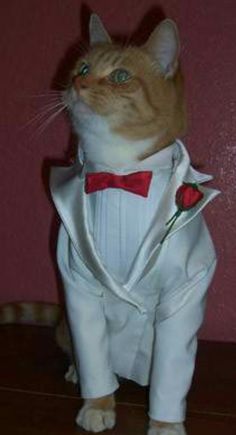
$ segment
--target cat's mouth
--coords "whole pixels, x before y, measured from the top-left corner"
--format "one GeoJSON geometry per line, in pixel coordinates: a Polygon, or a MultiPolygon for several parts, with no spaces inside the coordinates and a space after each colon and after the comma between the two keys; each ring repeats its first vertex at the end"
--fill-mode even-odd
{"type": "Polygon", "coordinates": [[[83,115],[88,116],[93,114],[94,112],[92,109],[84,100],[79,94],[79,96],[73,88],[69,89],[71,90],[65,92],[63,96],[63,100],[68,108],[74,115],[78,116],[83,115]]]}

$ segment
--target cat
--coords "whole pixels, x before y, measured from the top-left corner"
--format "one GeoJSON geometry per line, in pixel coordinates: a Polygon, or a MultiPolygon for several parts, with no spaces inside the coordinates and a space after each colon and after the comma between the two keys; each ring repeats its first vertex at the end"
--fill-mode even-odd
{"type": "MultiPolygon", "coordinates": [[[[185,435],[186,396],[191,383],[197,345],[196,335],[203,319],[206,292],[215,270],[216,256],[208,230],[200,212],[219,192],[198,185],[210,179],[208,175],[200,174],[191,167],[187,150],[179,138],[186,132],[186,116],[182,76],[179,64],[180,43],[177,25],[167,18],[156,27],[144,45],[123,47],[113,43],[99,17],[93,14],[89,24],[91,48],[76,63],[62,98],[69,112],[74,130],[79,138],[79,156],[72,167],[53,168],[51,178],[52,196],[62,221],[59,233],[57,258],[64,285],[67,312],[73,344],[73,351],[84,403],[76,419],[77,424],[88,431],[97,432],[113,428],[116,422],[115,403],[115,391],[118,387],[118,376],[131,379],[142,385],[150,385],[149,422],[147,435],[185,435]],[[189,210],[176,209],[176,192],[182,185],[201,193],[201,201],[189,210]],[[171,226],[166,225],[171,218],[171,226]]],[[[58,330],[58,342],[72,356],[66,323],[63,319],[58,330]]],[[[67,377],[77,380],[73,365],[67,377]]]]}
{"type": "Polygon", "coordinates": [[[117,375],[131,379],[143,385],[150,384],[149,425],[147,435],[185,435],[184,421],[186,395],[191,383],[197,345],[196,334],[203,320],[206,292],[215,270],[216,256],[210,236],[200,211],[218,192],[197,185],[212,178],[191,168],[188,154],[183,144],[177,138],[185,134],[186,118],[182,76],[179,65],[180,42],[176,24],[168,18],[159,24],[142,47],[131,46],[123,47],[113,43],[98,16],[92,15],[90,21],[90,49],[75,65],[63,99],[69,111],[74,129],[80,140],[78,160],[72,168],[53,169],[51,183],[52,196],[62,220],[58,244],[58,262],[64,283],[67,309],[84,404],[76,419],[77,424],[89,431],[97,432],[113,428],[116,420],[114,391],[118,388],[117,375]],[[200,203],[187,215],[177,202],[176,190],[187,187],[197,192],[200,203]],[[167,231],[167,222],[173,222],[167,231]]]}

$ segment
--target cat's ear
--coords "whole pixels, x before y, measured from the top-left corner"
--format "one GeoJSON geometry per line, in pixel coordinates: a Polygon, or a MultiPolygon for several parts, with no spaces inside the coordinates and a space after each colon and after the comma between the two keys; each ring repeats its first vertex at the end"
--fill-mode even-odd
{"type": "Polygon", "coordinates": [[[157,63],[159,65],[161,72],[166,78],[173,77],[177,69],[178,65],[178,59],[180,51],[180,43],[178,30],[175,22],[169,19],[166,19],[160,23],[152,33],[149,38],[144,47],[145,47],[151,56],[157,63]]]}
{"type": "Polygon", "coordinates": [[[94,14],[92,14],[90,18],[89,27],[90,41],[90,45],[93,45],[99,43],[110,43],[112,42],[110,37],[103,24],[98,15],[94,14]]]}

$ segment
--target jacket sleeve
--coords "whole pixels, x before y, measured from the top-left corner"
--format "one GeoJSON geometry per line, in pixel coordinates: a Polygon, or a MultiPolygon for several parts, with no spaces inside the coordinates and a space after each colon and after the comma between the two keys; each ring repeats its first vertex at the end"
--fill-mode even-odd
{"type": "Polygon", "coordinates": [[[206,298],[206,292],[215,270],[215,261],[205,274],[188,288],[188,296],[183,303],[177,310],[173,308],[171,313],[165,316],[157,314],[155,326],[155,339],[153,351],[153,360],[150,384],[150,410],[149,414],[152,419],[169,422],[181,422],[185,419],[186,407],[186,396],[189,390],[195,365],[195,359],[197,347],[197,333],[202,323],[204,315],[206,298]]]}
{"type": "Polygon", "coordinates": [[[107,328],[104,313],[102,292],[96,289],[96,285],[92,285],[89,278],[91,278],[83,264],[80,264],[80,259],[75,252],[68,235],[63,225],[61,225],[58,241],[58,264],[62,277],[64,286],[66,306],[73,344],[75,360],[79,375],[82,398],[92,398],[101,397],[113,393],[118,387],[118,383],[116,377],[112,371],[110,359],[107,328]]]}

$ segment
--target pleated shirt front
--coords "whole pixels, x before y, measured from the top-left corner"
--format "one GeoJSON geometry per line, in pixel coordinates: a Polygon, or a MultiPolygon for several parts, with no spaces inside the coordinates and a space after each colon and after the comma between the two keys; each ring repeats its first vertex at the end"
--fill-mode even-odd
{"type": "Polygon", "coordinates": [[[84,165],[85,172],[111,172],[118,175],[122,175],[140,171],[152,171],[152,178],[147,199],[138,195],[121,189],[113,188],[108,188],[104,190],[88,194],[86,203],[88,209],[89,229],[94,240],[97,252],[102,262],[111,275],[117,280],[122,283],[126,281],[133,262],[144,239],[147,232],[152,224],[158,206],[172,173],[174,165],[176,150],[176,144],[173,145],[144,160],[133,167],[125,167],[119,170],[101,165],[94,164],[89,162],[84,165]]]}

